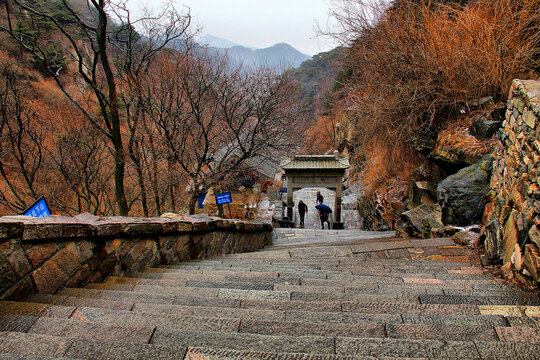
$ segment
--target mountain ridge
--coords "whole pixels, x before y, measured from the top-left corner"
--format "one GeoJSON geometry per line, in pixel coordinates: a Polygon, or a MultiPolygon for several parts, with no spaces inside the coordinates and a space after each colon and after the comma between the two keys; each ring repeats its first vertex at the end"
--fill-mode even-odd
{"type": "Polygon", "coordinates": [[[306,60],[311,59],[310,55],[304,54],[289,44],[283,42],[264,48],[252,48],[212,35],[206,35],[196,40],[199,44],[207,46],[221,55],[227,55],[234,63],[243,65],[249,68],[265,66],[278,69],[293,68],[297,67],[306,60]]]}

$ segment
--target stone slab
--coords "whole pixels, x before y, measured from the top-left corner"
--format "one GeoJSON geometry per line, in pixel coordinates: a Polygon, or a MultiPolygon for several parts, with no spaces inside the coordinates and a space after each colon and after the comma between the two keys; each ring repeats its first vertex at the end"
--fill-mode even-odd
{"type": "MultiPolygon", "coordinates": [[[[74,339],[71,345],[67,351],[65,356],[81,359],[94,360],[98,360],[105,359],[108,351],[110,347],[110,345],[102,341],[101,342],[97,342],[81,339],[74,339]]],[[[119,346],[121,344],[114,344],[119,346]]]]}
{"type": "Polygon", "coordinates": [[[0,332],[19,332],[23,333],[27,332],[29,328],[33,325],[38,318],[36,316],[18,315],[0,315],[0,332]]]}
{"type": "Polygon", "coordinates": [[[480,314],[485,315],[499,315],[507,317],[516,317],[525,316],[525,308],[527,307],[509,305],[511,306],[503,305],[479,305],[478,307],[480,314]]]}
{"type": "Polygon", "coordinates": [[[136,286],[133,291],[120,291],[106,290],[86,289],[82,288],[78,289],[74,288],[65,288],[61,290],[61,294],[75,297],[100,299],[117,301],[121,300],[126,302],[131,301],[161,304],[172,304],[175,298],[174,295],[162,294],[165,291],[157,292],[153,289],[139,288],[140,292],[135,291],[136,286]],[[148,291],[142,291],[143,289],[148,291]]]}
{"type": "Polygon", "coordinates": [[[72,314],[76,307],[62,306],[56,306],[45,304],[30,303],[6,301],[0,301],[0,314],[7,315],[5,314],[18,315],[26,315],[40,317],[47,317],[68,318],[72,314]]]}
{"type": "Polygon", "coordinates": [[[453,238],[432,238],[430,239],[414,239],[410,240],[414,247],[417,248],[431,247],[450,246],[454,246],[457,244],[451,239],[453,238]]]}
{"type": "Polygon", "coordinates": [[[536,328],[540,328],[540,319],[536,318],[522,317],[508,317],[506,318],[509,323],[511,327],[523,327],[536,328]]]}
{"type": "Polygon", "coordinates": [[[389,302],[342,302],[342,311],[347,312],[376,313],[418,314],[428,314],[445,315],[449,314],[476,315],[480,315],[480,312],[476,306],[467,304],[463,305],[452,305],[430,304],[401,303],[397,302],[393,303],[389,302]]]}
{"type": "Polygon", "coordinates": [[[403,241],[379,242],[374,243],[357,245],[351,245],[350,247],[353,253],[356,254],[370,252],[376,252],[388,250],[403,249],[410,248],[414,247],[413,243],[408,240],[403,241]]]}
{"type": "Polygon", "coordinates": [[[315,301],[311,302],[307,301],[299,301],[291,300],[287,301],[271,300],[256,300],[244,299],[241,303],[241,308],[252,309],[259,309],[278,310],[282,311],[289,310],[315,311],[332,312],[337,312],[341,311],[341,302],[321,302],[315,301]]]}
{"type": "MultiPolygon", "coordinates": [[[[250,351],[244,351],[225,349],[218,349],[195,347],[197,348],[188,348],[186,355],[185,360],[237,360],[244,360],[248,359],[253,360],[358,360],[358,357],[348,356],[327,355],[317,354],[282,353],[250,351]]],[[[371,360],[375,358],[362,358],[365,360],[371,360]]]]}
{"type": "MultiPolygon", "coordinates": [[[[500,340],[506,342],[516,342],[534,344],[540,344],[540,328],[516,327],[497,327],[495,328],[500,340]]],[[[483,339],[476,339],[479,340],[485,340],[483,339]]]]}
{"type": "Polygon", "coordinates": [[[157,327],[175,329],[218,331],[237,332],[240,324],[240,319],[229,319],[207,318],[200,316],[189,316],[181,314],[157,314],[126,311],[115,311],[102,309],[88,308],[78,308],[71,317],[74,319],[98,323],[113,324],[120,324],[123,326],[132,326],[137,328],[143,326],[157,327]]]}
{"type": "Polygon", "coordinates": [[[85,340],[74,340],[67,352],[66,355],[76,358],[95,360],[119,360],[123,359],[138,360],[161,359],[182,359],[185,355],[187,349],[184,347],[177,347],[173,346],[169,347],[158,346],[150,344],[124,344],[100,342],[99,343],[85,340]]]}
{"type": "Polygon", "coordinates": [[[276,284],[274,287],[275,290],[278,290],[292,292],[304,292],[333,293],[344,293],[344,287],[338,286],[333,286],[329,282],[327,286],[321,286],[299,285],[292,285],[276,284]]]}
{"type": "Polygon", "coordinates": [[[171,303],[178,296],[210,297],[216,297],[220,289],[206,288],[172,287],[168,286],[136,285],[133,290],[133,294],[140,294],[142,298],[150,296],[153,294],[160,294],[163,296],[165,296],[160,303],[171,303]]]}
{"type": "Polygon", "coordinates": [[[154,326],[121,326],[109,324],[97,323],[82,321],[74,319],[40,318],[32,325],[28,333],[34,333],[53,336],[71,338],[75,338],[91,340],[100,340],[112,342],[148,343],[154,331],[154,326]],[[129,334],[128,338],[125,334],[129,334]]]}
{"type": "Polygon", "coordinates": [[[398,358],[402,357],[417,358],[422,357],[427,358],[474,359],[479,359],[480,356],[473,343],[430,340],[387,339],[373,339],[341,338],[336,338],[336,354],[364,356],[387,357],[398,358]]]}
{"type": "Polygon", "coordinates": [[[453,324],[449,325],[439,324],[435,325],[421,324],[386,324],[387,337],[391,338],[414,339],[428,339],[446,341],[471,341],[475,340],[494,341],[498,340],[497,334],[494,328],[489,326],[466,326],[453,324]]]}
{"type": "Polygon", "coordinates": [[[345,293],[341,294],[339,293],[335,294],[327,293],[314,293],[295,292],[291,293],[291,300],[311,301],[340,301],[363,302],[375,301],[388,302],[418,303],[418,295],[403,295],[398,293],[393,295],[387,294],[363,294],[345,293]]]}
{"type": "Polygon", "coordinates": [[[268,310],[250,309],[224,308],[216,308],[172,305],[152,304],[137,304],[137,302],[133,308],[133,312],[139,312],[144,313],[161,315],[166,314],[193,316],[212,318],[231,319],[241,319],[248,318],[274,320],[285,320],[285,312],[281,311],[268,310]]]}
{"type": "Polygon", "coordinates": [[[236,282],[238,283],[230,282],[221,282],[199,281],[186,281],[186,287],[205,288],[231,289],[246,290],[273,290],[274,286],[272,284],[258,283],[236,282]]]}
{"type": "Polygon", "coordinates": [[[291,299],[291,293],[287,291],[281,291],[249,290],[220,289],[217,295],[219,299],[220,298],[248,299],[255,300],[287,300],[291,299]]]}
{"type": "Polygon", "coordinates": [[[158,346],[151,344],[123,344],[119,346],[110,346],[103,359],[106,360],[122,360],[126,359],[135,360],[164,359],[184,359],[187,348],[176,346],[158,346]]]}
{"type": "Polygon", "coordinates": [[[508,324],[506,320],[503,316],[494,315],[490,316],[478,315],[447,315],[443,316],[422,314],[418,315],[414,314],[403,314],[402,317],[404,323],[434,325],[452,325],[475,326],[507,326],[508,324]]]}
{"type": "Polygon", "coordinates": [[[241,321],[239,332],[244,333],[271,335],[304,336],[315,335],[319,336],[332,337],[339,336],[380,338],[385,337],[385,331],[383,323],[370,323],[366,322],[352,326],[350,324],[311,322],[293,322],[295,321],[280,322],[252,319],[245,319],[241,321]]]}
{"type": "Polygon", "coordinates": [[[331,247],[311,247],[291,249],[289,251],[291,258],[306,258],[329,257],[338,257],[351,256],[352,254],[351,248],[348,246],[335,246],[331,247]]]}
{"type": "Polygon", "coordinates": [[[336,282],[340,284],[339,285],[348,283],[350,287],[353,287],[356,282],[364,283],[367,282],[374,283],[372,282],[378,283],[391,284],[389,283],[401,284],[403,283],[403,279],[399,277],[391,276],[372,275],[368,276],[358,275],[353,275],[343,274],[341,275],[331,275],[327,278],[332,282],[336,282]]]}
{"type": "Polygon", "coordinates": [[[540,305],[540,298],[536,297],[524,297],[510,296],[488,297],[475,296],[457,295],[428,295],[419,295],[419,302],[427,304],[463,304],[486,305],[532,305],[536,306],[540,305]]]}
{"type": "Polygon", "coordinates": [[[132,291],[135,285],[134,284],[130,284],[108,283],[93,283],[88,285],[85,287],[89,289],[104,290],[113,290],[128,291],[132,291]]]}
{"type": "Polygon", "coordinates": [[[25,298],[26,303],[27,302],[56,305],[61,305],[67,298],[67,296],[63,295],[40,294],[35,294],[25,298]]]}
{"type": "Polygon", "coordinates": [[[28,355],[36,355],[54,357],[60,357],[64,355],[71,344],[72,339],[60,338],[52,336],[37,334],[33,334],[14,332],[4,332],[0,334],[0,352],[5,353],[28,355]]]}
{"type": "Polygon", "coordinates": [[[315,312],[291,310],[286,312],[286,320],[292,322],[319,322],[326,323],[333,322],[331,323],[353,324],[370,322],[368,323],[401,323],[402,321],[400,314],[373,314],[355,313],[333,312],[315,312]]]}
{"type": "Polygon", "coordinates": [[[478,350],[483,360],[484,359],[509,359],[532,360],[538,360],[538,354],[540,354],[540,344],[511,343],[503,342],[489,342],[475,341],[474,344],[478,350]]]}
{"type": "Polygon", "coordinates": [[[165,329],[157,328],[151,341],[154,344],[167,346],[171,345],[193,347],[197,346],[224,349],[242,350],[249,349],[253,351],[272,352],[286,352],[307,353],[330,354],[334,354],[334,339],[316,336],[300,336],[296,337],[247,334],[225,333],[214,333],[198,331],[188,331],[165,329]]]}
{"type": "Polygon", "coordinates": [[[134,306],[134,301],[126,300],[128,301],[122,301],[122,298],[118,301],[99,299],[87,298],[67,297],[63,304],[63,305],[67,306],[80,307],[91,307],[107,309],[120,310],[129,310],[134,306]]]}
{"type": "Polygon", "coordinates": [[[242,299],[234,299],[206,297],[182,296],[176,296],[175,300],[173,304],[175,305],[192,306],[223,308],[240,308],[242,303],[242,299]]]}

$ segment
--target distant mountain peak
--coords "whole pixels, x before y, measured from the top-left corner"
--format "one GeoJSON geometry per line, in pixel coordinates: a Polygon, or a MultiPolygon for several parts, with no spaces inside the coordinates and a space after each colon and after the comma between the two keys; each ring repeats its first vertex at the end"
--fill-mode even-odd
{"type": "Polygon", "coordinates": [[[289,44],[283,42],[264,48],[253,48],[247,47],[229,40],[212,35],[205,35],[196,40],[198,43],[215,49],[219,52],[226,52],[231,60],[237,63],[241,63],[248,67],[269,66],[274,68],[293,67],[298,67],[302,62],[311,58],[311,56],[302,53],[289,44]]]}
{"type": "Polygon", "coordinates": [[[215,48],[226,49],[239,46],[248,48],[255,49],[255,48],[248,47],[232,41],[219,37],[210,34],[206,34],[198,38],[197,41],[199,44],[215,48]]]}

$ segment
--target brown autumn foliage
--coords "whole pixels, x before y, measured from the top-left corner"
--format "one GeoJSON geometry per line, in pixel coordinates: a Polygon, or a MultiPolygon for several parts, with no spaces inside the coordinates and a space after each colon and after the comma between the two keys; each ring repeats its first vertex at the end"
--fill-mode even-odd
{"type": "Polygon", "coordinates": [[[137,21],[155,35],[139,43],[127,10],[113,2],[92,3],[100,15],[99,21],[85,18],[86,25],[68,20],[77,16],[66,2],[55,2],[64,12],[58,23],[47,2],[37,3],[13,0],[10,14],[4,7],[0,17],[0,43],[6,52],[0,52],[0,104],[3,111],[0,125],[0,215],[18,213],[44,193],[53,213],[73,214],[86,211],[100,215],[124,214],[149,216],[193,206],[197,194],[222,181],[230,174],[246,171],[264,156],[277,156],[295,146],[301,124],[289,79],[264,69],[248,72],[233,68],[223,59],[201,58],[203,49],[193,49],[188,31],[190,17],[175,11],[172,5],[156,17],[137,21]],[[124,26],[107,22],[108,11],[115,14],[124,26]],[[108,34],[99,33],[94,25],[108,23],[108,34]],[[32,6],[44,6],[43,14],[30,11],[32,6]],[[74,24],[87,27],[82,38],[74,24]],[[170,42],[182,50],[174,50],[165,46],[170,42]],[[19,32],[19,22],[26,26],[19,32]],[[160,22],[168,13],[167,22],[160,22]]]}
{"type": "MultiPolygon", "coordinates": [[[[419,156],[410,148],[418,133],[436,134],[443,129],[454,126],[461,113],[468,113],[470,101],[491,95],[496,101],[505,100],[512,79],[537,77],[540,69],[540,2],[528,0],[482,0],[463,2],[413,1],[380,2],[374,6],[372,2],[357,0],[335,0],[332,6],[338,25],[333,34],[350,45],[345,67],[351,74],[345,85],[348,97],[347,104],[355,119],[354,140],[354,151],[357,157],[366,161],[362,164],[368,189],[385,188],[383,178],[396,176],[408,179],[412,175],[411,164],[417,164],[419,156]]],[[[470,147],[471,151],[485,152],[484,144],[473,143],[466,138],[448,140],[460,147],[470,147]]]]}

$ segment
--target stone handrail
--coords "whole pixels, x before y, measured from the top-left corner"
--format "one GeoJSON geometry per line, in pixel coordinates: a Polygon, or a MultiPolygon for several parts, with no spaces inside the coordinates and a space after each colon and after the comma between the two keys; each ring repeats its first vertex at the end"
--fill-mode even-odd
{"type": "Polygon", "coordinates": [[[99,217],[86,213],[74,217],[52,216],[43,219],[20,216],[0,217],[0,299],[20,299],[35,293],[53,293],[65,287],[74,287],[105,280],[109,275],[126,276],[133,275],[147,267],[238,252],[254,251],[270,244],[272,228],[270,224],[213,218],[198,219],[171,214],[156,218],[99,217]]]}

